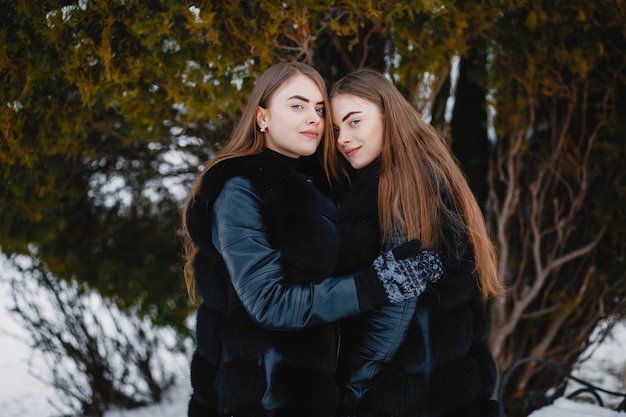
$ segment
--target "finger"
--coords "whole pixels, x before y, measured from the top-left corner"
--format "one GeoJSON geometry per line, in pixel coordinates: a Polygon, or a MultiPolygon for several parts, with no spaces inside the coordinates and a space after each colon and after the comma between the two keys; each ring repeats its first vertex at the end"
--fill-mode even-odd
{"type": "Polygon", "coordinates": [[[421,242],[418,238],[410,241],[396,247],[392,249],[393,256],[397,259],[403,259],[411,257],[417,255],[421,249],[421,242]]]}

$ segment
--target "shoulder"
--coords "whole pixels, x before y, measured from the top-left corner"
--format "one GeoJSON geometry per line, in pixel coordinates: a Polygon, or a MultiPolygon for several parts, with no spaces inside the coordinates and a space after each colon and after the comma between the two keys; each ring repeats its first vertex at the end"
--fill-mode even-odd
{"type": "MultiPolygon", "coordinates": [[[[239,178],[238,180],[230,184],[228,188],[251,188],[250,184],[245,184],[245,177],[249,177],[241,167],[248,165],[245,160],[249,158],[243,157],[239,157],[221,161],[211,167],[206,171],[201,174],[197,190],[185,208],[185,217],[186,227],[192,240],[198,245],[206,240],[205,231],[210,229],[210,221],[214,203],[223,190],[225,183],[232,178],[239,178]]],[[[231,195],[232,190],[222,195],[231,195]]]]}
{"type": "Polygon", "coordinates": [[[279,168],[272,164],[261,154],[237,157],[224,160],[219,162],[213,166],[203,174],[198,194],[200,200],[212,202],[222,190],[227,182],[234,178],[240,178],[229,187],[251,187],[261,182],[266,178],[276,176],[276,172],[279,168]]]}
{"type": "Polygon", "coordinates": [[[216,198],[213,207],[213,211],[218,211],[224,214],[240,211],[242,208],[250,206],[258,206],[260,203],[260,199],[250,179],[242,176],[235,176],[226,180],[216,198]]]}
{"type": "Polygon", "coordinates": [[[262,214],[261,202],[249,179],[242,177],[233,177],[225,182],[213,205],[211,221],[210,223],[213,236],[213,245],[221,252],[232,243],[248,239],[258,239],[259,234],[266,232],[265,221],[262,214]]]}
{"type": "Polygon", "coordinates": [[[220,195],[228,193],[250,193],[252,190],[252,182],[249,178],[242,176],[235,176],[226,180],[219,194],[220,195]]]}

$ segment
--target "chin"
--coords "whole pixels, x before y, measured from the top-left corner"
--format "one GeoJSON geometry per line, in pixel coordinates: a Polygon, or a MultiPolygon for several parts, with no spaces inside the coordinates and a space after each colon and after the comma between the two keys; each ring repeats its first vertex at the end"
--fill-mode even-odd
{"type": "Polygon", "coordinates": [[[319,146],[316,146],[310,149],[304,149],[299,153],[303,156],[309,156],[313,155],[316,151],[318,147],[319,146]]]}

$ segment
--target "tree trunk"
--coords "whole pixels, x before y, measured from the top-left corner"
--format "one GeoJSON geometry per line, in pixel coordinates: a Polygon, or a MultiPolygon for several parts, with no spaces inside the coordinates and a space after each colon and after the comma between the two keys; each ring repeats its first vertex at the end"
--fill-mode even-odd
{"type": "Polygon", "coordinates": [[[461,57],[460,66],[455,92],[455,103],[451,122],[452,150],[458,159],[468,179],[470,186],[483,210],[487,200],[488,192],[487,178],[489,151],[490,146],[487,133],[486,91],[480,82],[476,82],[476,76],[480,79],[486,78],[485,50],[482,46],[483,42],[476,42],[476,46],[472,48],[466,57],[461,57]]]}

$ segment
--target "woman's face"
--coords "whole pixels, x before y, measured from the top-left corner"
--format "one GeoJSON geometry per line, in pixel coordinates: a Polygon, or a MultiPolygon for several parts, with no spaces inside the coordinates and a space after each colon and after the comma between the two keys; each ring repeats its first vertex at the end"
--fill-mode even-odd
{"type": "Polygon", "coordinates": [[[337,148],[342,155],[346,158],[353,168],[359,169],[368,165],[381,155],[383,147],[383,119],[380,107],[362,98],[349,94],[341,94],[331,98],[331,108],[337,148]]]}
{"type": "Polygon", "coordinates": [[[324,98],[316,83],[306,76],[299,74],[288,80],[274,93],[266,109],[258,107],[256,116],[258,127],[264,129],[265,146],[270,149],[293,158],[312,155],[316,150],[321,141],[324,130],[324,98]]]}

